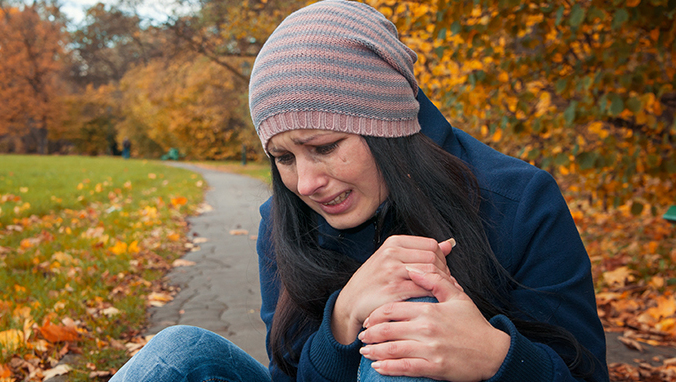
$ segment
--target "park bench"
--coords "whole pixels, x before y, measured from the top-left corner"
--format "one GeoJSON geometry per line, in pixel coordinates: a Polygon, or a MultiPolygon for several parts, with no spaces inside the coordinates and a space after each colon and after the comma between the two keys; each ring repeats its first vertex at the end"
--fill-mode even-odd
{"type": "Polygon", "coordinates": [[[669,208],[663,216],[663,218],[673,223],[676,223],[676,205],[672,206],[669,207],[669,208]]]}
{"type": "Polygon", "coordinates": [[[168,152],[168,153],[163,155],[161,158],[161,160],[173,160],[178,161],[180,158],[180,154],[177,148],[171,148],[168,152]]]}

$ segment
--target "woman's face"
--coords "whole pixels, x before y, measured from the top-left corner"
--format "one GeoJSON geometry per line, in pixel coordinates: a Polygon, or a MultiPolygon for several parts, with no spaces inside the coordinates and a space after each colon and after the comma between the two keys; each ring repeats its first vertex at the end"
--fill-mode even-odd
{"type": "Polygon", "coordinates": [[[325,218],[332,227],[338,229],[346,229],[356,227],[374,216],[378,207],[388,196],[387,189],[368,146],[361,136],[353,134],[322,130],[291,130],[273,136],[268,143],[268,151],[273,157],[285,186],[299,197],[311,208],[325,218]]]}

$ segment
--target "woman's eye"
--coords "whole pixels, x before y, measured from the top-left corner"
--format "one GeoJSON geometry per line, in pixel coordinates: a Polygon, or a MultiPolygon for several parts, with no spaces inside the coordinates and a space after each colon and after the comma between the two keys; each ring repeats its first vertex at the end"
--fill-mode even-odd
{"type": "Polygon", "coordinates": [[[292,163],[294,158],[292,154],[282,154],[284,155],[274,156],[276,163],[284,165],[287,165],[292,163]]]}
{"type": "Polygon", "coordinates": [[[331,153],[334,150],[338,147],[338,141],[337,141],[330,144],[318,146],[315,147],[315,150],[318,154],[323,155],[331,153]]]}

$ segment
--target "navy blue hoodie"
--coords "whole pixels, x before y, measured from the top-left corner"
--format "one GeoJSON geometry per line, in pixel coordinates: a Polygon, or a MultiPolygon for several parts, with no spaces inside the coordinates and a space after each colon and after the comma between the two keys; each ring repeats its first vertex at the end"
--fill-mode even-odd
{"type": "MultiPolygon", "coordinates": [[[[510,298],[516,310],[530,313],[533,319],[561,326],[570,331],[599,361],[594,374],[594,381],[608,381],[605,353],[605,335],[597,313],[589,259],[567,206],[554,179],[546,172],[517,159],[501,154],[462,131],[452,127],[420,90],[418,97],[420,104],[419,121],[423,132],[448,152],[461,159],[471,168],[478,181],[482,198],[481,213],[490,244],[499,261],[516,281],[529,289],[519,288],[511,292],[510,298]]],[[[362,343],[358,340],[348,346],[338,343],[332,335],[330,321],[338,290],[327,300],[322,323],[303,343],[296,381],[355,381],[361,355],[357,352],[362,343]]],[[[489,320],[493,326],[511,335],[511,345],[506,358],[498,372],[490,381],[526,382],[531,381],[575,381],[559,354],[549,346],[534,342],[520,334],[510,320],[500,315],[489,320]]],[[[279,291],[276,263],[270,240],[270,199],[260,207],[262,217],[257,245],[262,299],[261,316],[267,327],[268,339],[279,291]]],[[[357,232],[342,233],[346,243],[353,243],[345,248],[331,248],[363,262],[374,252],[374,226],[369,224],[357,232]]],[[[272,363],[270,368],[274,381],[292,381],[272,363]]],[[[327,223],[323,229],[331,230],[327,223]]]]}

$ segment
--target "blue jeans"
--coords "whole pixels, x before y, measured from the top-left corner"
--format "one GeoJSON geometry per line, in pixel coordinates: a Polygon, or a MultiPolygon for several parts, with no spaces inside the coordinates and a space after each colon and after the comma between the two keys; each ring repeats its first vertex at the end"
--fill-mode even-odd
{"type": "Polygon", "coordinates": [[[171,382],[271,382],[271,377],[267,368],[229,341],[217,334],[201,328],[180,325],[166,328],[151,339],[146,346],[127,362],[113,377],[109,382],[140,382],[144,381],[171,382]]]}
{"type": "MultiPolygon", "coordinates": [[[[178,325],[164,329],[154,337],[112,377],[109,382],[142,382],[146,381],[163,382],[271,382],[271,377],[266,367],[228,340],[215,333],[197,327],[178,325]]],[[[425,378],[395,377],[379,375],[371,366],[372,361],[362,357],[356,381],[365,382],[428,382],[433,380],[425,378]]],[[[436,299],[422,298],[414,301],[432,302],[436,299]]]]}

